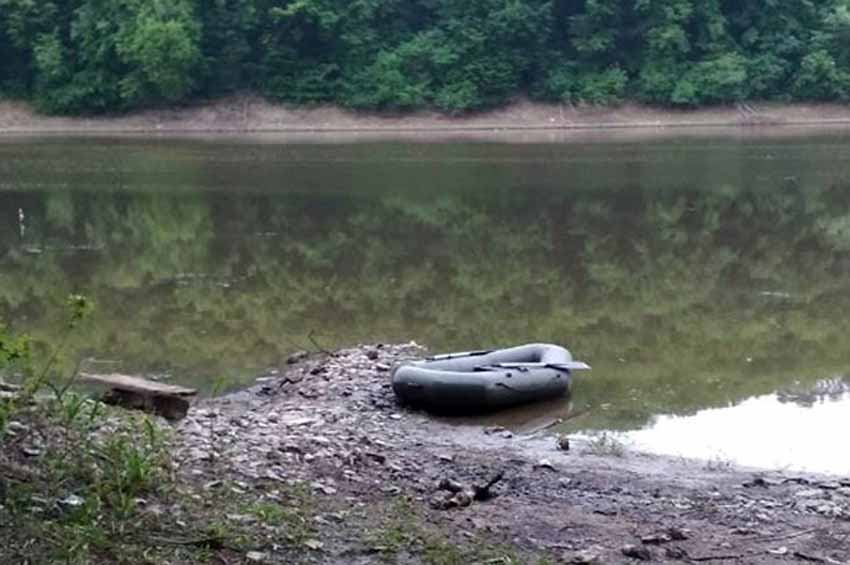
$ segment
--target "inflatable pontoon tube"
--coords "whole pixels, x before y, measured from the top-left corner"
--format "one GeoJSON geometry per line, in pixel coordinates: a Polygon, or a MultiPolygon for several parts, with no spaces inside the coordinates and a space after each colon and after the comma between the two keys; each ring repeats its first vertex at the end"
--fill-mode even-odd
{"type": "Polygon", "coordinates": [[[571,370],[591,368],[584,363],[574,361],[569,351],[563,347],[547,344],[530,344],[507,349],[456,353],[436,356],[398,366],[393,370],[393,389],[398,398],[405,403],[437,412],[479,412],[564,395],[570,391],[571,370]]]}

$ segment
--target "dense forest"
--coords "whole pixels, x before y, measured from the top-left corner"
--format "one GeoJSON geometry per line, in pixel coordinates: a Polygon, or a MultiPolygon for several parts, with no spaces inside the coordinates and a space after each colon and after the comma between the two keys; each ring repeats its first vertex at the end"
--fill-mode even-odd
{"type": "Polygon", "coordinates": [[[98,113],[219,96],[234,92],[258,92],[272,99],[296,103],[335,103],[355,108],[396,111],[430,106],[452,114],[501,105],[517,95],[564,103],[611,104],[623,100],[682,107],[755,99],[844,101],[850,97],[850,0],[416,0],[0,0],[0,96],[31,99],[41,111],[52,113],[98,113]]]}

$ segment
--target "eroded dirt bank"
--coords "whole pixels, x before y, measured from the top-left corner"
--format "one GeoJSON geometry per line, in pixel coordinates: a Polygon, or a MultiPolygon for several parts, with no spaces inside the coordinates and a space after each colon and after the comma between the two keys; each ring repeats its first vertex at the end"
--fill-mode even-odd
{"type": "Polygon", "coordinates": [[[51,117],[37,114],[27,104],[0,101],[0,133],[143,133],[300,132],[424,132],[457,132],[545,130],[580,133],[589,130],[623,130],[672,128],[683,134],[704,128],[751,126],[802,126],[833,127],[850,126],[850,107],[837,104],[795,104],[753,103],[696,110],[675,110],[651,108],[630,104],[612,108],[582,107],[533,103],[524,99],[492,111],[457,117],[426,111],[400,115],[378,115],[350,111],[330,106],[298,107],[271,103],[255,96],[240,96],[169,109],[155,109],[117,116],[91,117],[51,117]]]}
{"type": "Polygon", "coordinates": [[[601,453],[591,445],[574,442],[566,452],[554,437],[514,435],[503,430],[453,426],[397,405],[388,380],[391,365],[424,352],[414,344],[395,346],[367,346],[341,351],[334,356],[314,355],[272,372],[251,390],[197,404],[177,427],[177,457],[180,475],[210,490],[252,491],[274,503],[286,489],[301,488],[310,496],[299,519],[310,534],[282,543],[280,531],[270,529],[265,544],[250,555],[251,560],[272,563],[453,563],[726,562],[759,563],[794,562],[850,563],[850,477],[822,477],[728,469],[713,470],[705,464],[632,454],[601,453]],[[473,490],[500,476],[487,500],[472,500],[473,490]]]}

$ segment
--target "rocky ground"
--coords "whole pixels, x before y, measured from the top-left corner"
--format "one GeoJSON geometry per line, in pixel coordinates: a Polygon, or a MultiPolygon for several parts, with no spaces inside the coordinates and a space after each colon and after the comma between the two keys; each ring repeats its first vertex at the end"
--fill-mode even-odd
{"type": "Polygon", "coordinates": [[[273,507],[284,498],[290,511],[270,527],[263,513],[229,514],[226,520],[248,528],[268,528],[264,541],[242,556],[248,561],[275,563],[592,563],[651,562],[850,563],[850,478],[802,476],[711,467],[703,463],[652,457],[544,434],[515,435],[507,430],[455,425],[397,405],[389,381],[393,364],[424,353],[416,344],[390,346],[367,346],[326,354],[303,355],[259,380],[255,387],[230,396],[200,401],[177,426],[175,457],[180,476],[208,491],[250,492],[273,507]]]}

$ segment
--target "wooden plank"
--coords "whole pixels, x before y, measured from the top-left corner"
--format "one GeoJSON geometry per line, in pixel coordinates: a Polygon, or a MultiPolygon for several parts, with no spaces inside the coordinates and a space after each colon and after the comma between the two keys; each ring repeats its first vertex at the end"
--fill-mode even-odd
{"type": "Polygon", "coordinates": [[[117,390],[126,391],[148,396],[165,396],[182,397],[193,396],[197,394],[197,390],[176,385],[161,383],[139,377],[119,374],[87,374],[85,373],[80,375],[82,381],[92,383],[105,385],[117,390]]]}

